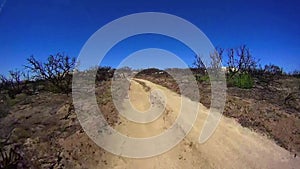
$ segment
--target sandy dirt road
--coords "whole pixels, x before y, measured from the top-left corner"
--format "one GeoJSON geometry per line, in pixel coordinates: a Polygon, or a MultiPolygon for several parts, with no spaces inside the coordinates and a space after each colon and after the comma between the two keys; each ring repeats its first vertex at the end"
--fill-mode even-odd
{"type": "MultiPolygon", "coordinates": [[[[223,117],[216,130],[207,142],[199,145],[198,138],[209,111],[208,109],[199,103],[195,103],[199,105],[199,113],[195,123],[190,133],[176,146],[172,149],[158,156],[141,159],[126,158],[107,153],[102,157],[106,164],[99,164],[96,168],[132,169],[140,168],[151,169],[179,169],[184,168],[188,169],[211,168],[273,168],[299,168],[300,164],[300,160],[298,157],[294,158],[289,152],[275,144],[274,142],[261,135],[241,126],[233,119],[223,117]]],[[[144,124],[140,124],[132,122],[121,116],[121,124],[114,128],[127,136],[144,138],[157,135],[169,128],[174,122],[179,112],[180,108],[181,97],[177,94],[161,86],[157,85],[145,80],[137,79],[131,81],[129,96],[131,104],[138,110],[143,111],[147,110],[152,103],[149,100],[151,90],[160,89],[158,90],[163,91],[166,98],[166,108],[162,115],[156,120],[150,123],[144,124]],[[145,87],[139,82],[143,82],[149,90],[145,90],[145,87]]],[[[124,111],[127,111],[125,106],[124,111]]]]}

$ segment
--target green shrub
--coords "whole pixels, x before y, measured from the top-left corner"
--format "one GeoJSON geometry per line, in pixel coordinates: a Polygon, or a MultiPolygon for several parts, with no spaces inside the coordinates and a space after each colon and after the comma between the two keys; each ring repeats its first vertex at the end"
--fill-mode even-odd
{"type": "Polygon", "coordinates": [[[198,75],[195,75],[196,80],[199,82],[209,82],[210,80],[209,76],[207,75],[202,75],[196,74],[198,75]]]}
{"type": "Polygon", "coordinates": [[[250,74],[246,73],[242,73],[244,74],[238,74],[228,79],[228,85],[230,86],[234,86],[244,89],[251,89],[253,87],[254,83],[253,79],[250,74]]]}

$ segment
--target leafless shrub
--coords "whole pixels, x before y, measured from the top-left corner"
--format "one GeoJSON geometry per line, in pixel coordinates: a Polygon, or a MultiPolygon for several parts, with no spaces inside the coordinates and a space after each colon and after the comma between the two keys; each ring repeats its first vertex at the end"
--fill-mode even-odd
{"type": "Polygon", "coordinates": [[[299,70],[295,70],[289,75],[296,77],[300,78],[298,77],[300,77],[300,71],[299,70]]]}
{"type": "Polygon", "coordinates": [[[283,73],[282,67],[281,69],[280,67],[273,64],[268,64],[270,65],[265,65],[264,72],[265,73],[271,74],[274,75],[282,75],[283,73]]]}
{"type": "Polygon", "coordinates": [[[246,45],[243,45],[235,49],[233,48],[228,49],[228,62],[227,62],[229,73],[231,73],[233,75],[239,72],[240,73],[250,73],[255,70],[259,61],[260,60],[256,60],[252,55],[249,49],[246,45]]]}
{"type": "Polygon", "coordinates": [[[28,63],[29,64],[25,67],[28,68],[32,73],[34,78],[37,79],[45,80],[50,82],[54,88],[51,88],[52,91],[56,91],[66,93],[72,92],[70,86],[72,81],[72,77],[71,73],[75,67],[75,58],[72,58],[67,55],[60,53],[55,54],[57,55],[50,55],[45,63],[42,63],[32,56],[31,57],[27,59],[28,63]]]}
{"type": "Polygon", "coordinates": [[[200,69],[205,69],[205,66],[200,56],[199,55],[195,55],[193,64],[194,68],[198,69],[202,70],[200,69]]]}
{"type": "Polygon", "coordinates": [[[209,67],[214,70],[218,70],[222,68],[222,61],[224,49],[220,48],[217,48],[214,52],[210,54],[210,57],[211,61],[209,67]]]}
{"type": "Polygon", "coordinates": [[[26,86],[23,80],[22,81],[22,77],[24,77],[24,73],[19,70],[11,71],[13,70],[9,71],[9,76],[7,77],[3,76],[5,75],[0,75],[0,77],[1,89],[7,91],[8,94],[10,98],[15,98],[16,95],[22,92],[22,91],[26,86]]]}
{"type": "Polygon", "coordinates": [[[205,62],[206,64],[205,66],[204,62],[199,55],[195,55],[194,59],[193,64],[194,69],[199,70],[196,72],[200,72],[200,74],[197,74],[197,76],[202,75],[207,75],[206,72],[207,72],[206,69],[210,71],[212,73],[216,73],[220,71],[222,67],[222,60],[224,49],[220,48],[216,48],[216,50],[214,51],[209,55],[210,59],[206,61],[209,61],[209,63],[205,62]]]}

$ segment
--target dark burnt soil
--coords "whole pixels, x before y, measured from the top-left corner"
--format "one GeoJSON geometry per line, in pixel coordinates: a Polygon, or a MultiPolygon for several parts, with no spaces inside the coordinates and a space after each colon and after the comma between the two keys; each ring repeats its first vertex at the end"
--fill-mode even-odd
{"type": "MultiPolygon", "coordinates": [[[[264,81],[260,79],[255,79],[256,81],[254,88],[250,89],[241,89],[234,87],[227,87],[226,105],[223,113],[225,116],[235,118],[242,126],[247,127],[267,136],[275,141],[277,144],[295,154],[295,155],[299,155],[300,151],[300,108],[299,110],[300,102],[300,79],[286,76],[282,76],[282,77],[264,81]]],[[[178,86],[173,78],[166,73],[156,73],[159,71],[154,69],[149,71],[144,71],[137,74],[136,77],[148,80],[166,87],[180,94],[178,86]]],[[[209,82],[198,83],[200,94],[200,102],[204,105],[209,108],[211,101],[211,87],[209,82]]]]}

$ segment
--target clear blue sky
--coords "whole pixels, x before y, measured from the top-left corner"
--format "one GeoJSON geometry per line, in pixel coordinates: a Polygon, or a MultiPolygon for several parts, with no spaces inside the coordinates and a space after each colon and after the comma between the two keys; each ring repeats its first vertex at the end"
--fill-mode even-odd
{"type": "MultiPolygon", "coordinates": [[[[212,42],[214,46],[218,46],[223,48],[236,47],[242,44],[247,44],[255,57],[261,59],[261,64],[273,63],[282,67],[288,72],[296,69],[300,70],[300,57],[299,53],[300,45],[300,1],[276,1],[262,0],[258,1],[254,0],[247,1],[229,0],[219,0],[221,1],[207,0],[203,1],[199,0],[127,0],[92,1],[86,0],[53,0],[49,1],[43,0],[0,0],[0,52],[0,74],[5,74],[9,70],[22,67],[26,62],[26,59],[32,54],[43,61],[49,54],[60,52],[64,52],[72,56],[77,57],[81,48],[86,41],[93,33],[104,25],[117,18],[130,14],[140,12],[163,12],[173,14],[183,18],[198,26],[208,37],[212,42]]],[[[109,53],[107,58],[103,61],[103,65],[117,66],[124,56],[125,57],[136,50],[151,47],[159,47],[173,52],[180,55],[187,64],[191,64],[193,59],[193,53],[178,43],[164,37],[154,36],[150,38],[146,35],[130,38],[119,44],[109,53]]]]}

